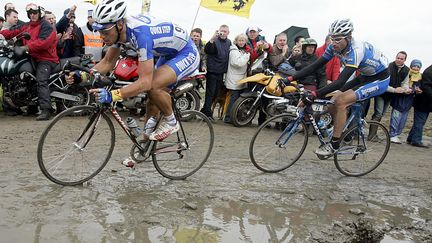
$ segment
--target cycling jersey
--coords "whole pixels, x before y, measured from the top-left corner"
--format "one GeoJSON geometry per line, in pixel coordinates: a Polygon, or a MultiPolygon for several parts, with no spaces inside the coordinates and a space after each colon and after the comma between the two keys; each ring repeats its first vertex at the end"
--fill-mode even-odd
{"type": "Polygon", "coordinates": [[[342,64],[347,67],[352,67],[357,68],[361,75],[368,76],[372,76],[377,74],[385,70],[388,66],[388,62],[386,57],[377,49],[373,47],[370,43],[366,42],[355,41],[353,38],[349,44],[348,43],[347,49],[342,55],[334,51],[333,44],[330,44],[326,49],[323,56],[326,60],[330,60],[333,56],[337,56],[341,61],[342,64]]]}
{"type": "Polygon", "coordinates": [[[199,59],[199,54],[194,43],[189,37],[188,32],[179,26],[171,22],[158,19],[148,15],[141,15],[131,16],[126,18],[126,24],[127,28],[126,32],[127,36],[127,42],[130,42],[138,51],[138,61],[144,61],[152,59],[156,56],[160,57],[156,65],[158,67],[165,64],[170,66],[176,73],[178,80],[190,75],[198,68],[200,60],[199,59]]]}

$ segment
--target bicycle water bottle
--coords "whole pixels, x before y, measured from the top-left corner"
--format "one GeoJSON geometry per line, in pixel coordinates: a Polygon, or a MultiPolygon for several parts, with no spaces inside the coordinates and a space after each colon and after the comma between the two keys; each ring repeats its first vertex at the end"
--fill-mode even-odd
{"type": "Polygon", "coordinates": [[[139,137],[141,133],[142,132],[140,127],[138,125],[134,118],[130,117],[128,117],[126,121],[127,121],[127,126],[129,127],[131,134],[135,137],[139,137]]]}
{"type": "Polygon", "coordinates": [[[317,123],[317,125],[319,129],[322,134],[323,137],[327,137],[328,135],[328,131],[326,127],[325,122],[321,120],[320,119],[317,123]]]}

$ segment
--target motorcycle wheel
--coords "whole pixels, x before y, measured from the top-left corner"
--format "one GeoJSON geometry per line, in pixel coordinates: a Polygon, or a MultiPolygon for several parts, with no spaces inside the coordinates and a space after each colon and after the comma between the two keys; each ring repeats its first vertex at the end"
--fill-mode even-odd
{"type": "MultiPolygon", "coordinates": [[[[68,93],[72,95],[75,95],[79,97],[79,101],[62,100],[63,109],[68,109],[75,106],[82,105],[89,105],[91,101],[91,97],[89,92],[88,89],[77,85],[78,86],[73,86],[69,88],[68,93]]],[[[72,115],[77,116],[86,115],[81,111],[77,111],[72,114],[72,115]]]]}
{"type": "Polygon", "coordinates": [[[239,127],[245,126],[249,124],[254,118],[257,112],[257,107],[252,107],[253,103],[254,103],[255,99],[254,97],[239,97],[233,104],[233,106],[231,112],[231,119],[234,126],[239,127]]]}
{"type": "MultiPolygon", "coordinates": [[[[192,90],[185,93],[176,99],[175,104],[176,108],[180,111],[190,110],[194,110],[199,111],[200,109],[200,98],[198,94],[193,90],[192,90]]],[[[192,114],[188,115],[182,116],[182,121],[188,121],[194,118],[195,117],[192,114]]]]}

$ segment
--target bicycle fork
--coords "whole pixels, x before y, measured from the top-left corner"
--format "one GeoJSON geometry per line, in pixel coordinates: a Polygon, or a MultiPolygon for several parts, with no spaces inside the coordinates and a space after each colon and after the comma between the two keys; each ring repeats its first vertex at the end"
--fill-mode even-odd
{"type": "Polygon", "coordinates": [[[87,145],[94,134],[97,128],[102,116],[101,111],[97,111],[90,119],[90,120],[77,140],[73,144],[79,151],[83,151],[84,149],[87,145]],[[89,132],[88,136],[85,139],[80,146],[79,141],[89,132]]]}

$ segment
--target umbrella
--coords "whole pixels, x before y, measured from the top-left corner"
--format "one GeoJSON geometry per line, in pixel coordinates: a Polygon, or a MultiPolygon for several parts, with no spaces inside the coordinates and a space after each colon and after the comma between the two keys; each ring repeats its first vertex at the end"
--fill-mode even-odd
{"type": "Polygon", "coordinates": [[[294,39],[298,36],[304,36],[305,38],[309,38],[310,36],[308,32],[308,29],[304,27],[292,26],[287,29],[281,32],[282,34],[282,32],[286,33],[287,37],[287,42],[290,49],[294,46],[294,39]]]}

